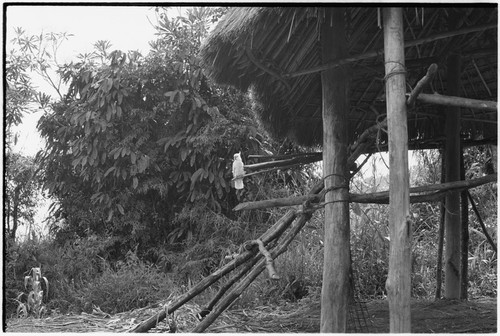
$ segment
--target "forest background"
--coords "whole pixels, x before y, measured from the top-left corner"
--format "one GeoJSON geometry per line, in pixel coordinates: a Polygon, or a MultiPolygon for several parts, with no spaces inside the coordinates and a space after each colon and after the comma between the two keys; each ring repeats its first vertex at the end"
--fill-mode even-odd
{"type": "MultiPolygon", "coordinates": [[[[191,7],[176,11],[171,8],[148,8],[150,25],[154,35],[142,51],[116,50],[103,32],[93,33],[94,41],[63,60],[59,53],[73,38],[71,30],[60,32],[32,32],[9,26],[5,73],[6,79],[4,241],[4,314],[9,317],[19,314],[19,305],[29,299],[24,280],[33,267],[40,267],[51,288],[43,299],[46,314],[90,312],[96,307],[109,314],[141,307],[183,293],[198,281],[226,263],[244,242],[258,237],[283,215],[284,209],[233,212],[233,207],[241,202],[304,194],[321,176],[320,163],[256,175],[245,179],[245,189],[238,191],[231,187],[231,167],[233,154],[241,151],[245,163],[252,163],[249,154],[278,155],[322,150],[297,147],[289,139],[271,139],[253,114],[251,95],[217,85],[204,75],[198,56],[199,49],[210,29],[226,11],[227,7],[191,7]],[[36,154],[19,152],[19,127],[38,112],[37,127],[43,146],[36,154]],[[46,219],[35,215],[43,199],[49,199],[46,219]],[[52,89],[40,93],[38,82],[52,89]]],[[[323,211],[317,211],[310,222],[276,263],[282,279],[272,281],[262,274],[234,304],[240,307],[281,303],[320,295],[323,260],[323,211]]],[[[359,298],[372,299],[384,297],[388,263],[387,205],[351,204],[351,240],[355,288],[359,298]]],[[[412,204],[411,212],[415,219],[412,271],[412,295],[417,298],[435,297],[440,213],[440,203],[412,204]]],[[[475,213],[469,210],[470,229],[469,264],[469,297],[496,296],[497,284],[496,267],[497,255],[482,232],[475,213]]],[[[384,190],[388,188],[384,154],[375,154],[352,179],[350,188],[359,193],[384,190]]],[[[411,186],[439,183],[441,176],[441,152],[426,150],[412,153],[411,186]]],[[[485,185],[471,190],[488,231],[496,238],[497,208],[496,185],[485,185]]],[[[465,150],[465,170],[467,178],[482,176],[491,161],[492,149],[485,146],[465,150]]],[[[219,289],[214,284],[198,301],[206,300],[219,289]]]]}

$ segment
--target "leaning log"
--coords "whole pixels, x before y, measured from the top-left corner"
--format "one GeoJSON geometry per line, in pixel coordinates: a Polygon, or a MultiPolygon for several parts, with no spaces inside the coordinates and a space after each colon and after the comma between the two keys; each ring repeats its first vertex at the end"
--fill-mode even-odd
{"type": "Polygon", "coordinates": [[[495,253],[497,253],[497,247],[492,238],[489,234],[480,214],[477,208],[474,200],[472,196],[469,191],[467,191],[467,195],[474,212],[475,213],[477,218],[484,233],[484,235],[490,244],[493,249],[494,249],[495,253]]]}

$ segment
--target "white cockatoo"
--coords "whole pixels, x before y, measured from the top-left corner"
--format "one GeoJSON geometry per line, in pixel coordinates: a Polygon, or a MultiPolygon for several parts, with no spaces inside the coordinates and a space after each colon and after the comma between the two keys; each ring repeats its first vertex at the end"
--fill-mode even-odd
{"type": "Polygon", "coordinates": [[[243,161],[242,162],[241,156],[241,152],[239,153],[235,153],[232,168],[233,177],[234,181],[234,185],[235,189],[242,189],[244,188],[243,177],[239,178],[239,177],[244,175],[245,174],[243,161]]]}

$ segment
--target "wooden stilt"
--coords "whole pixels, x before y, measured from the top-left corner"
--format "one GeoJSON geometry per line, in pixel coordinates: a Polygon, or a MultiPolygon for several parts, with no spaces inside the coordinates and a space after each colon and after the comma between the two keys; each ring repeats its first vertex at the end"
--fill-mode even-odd
{"type": "MultiPolygon", "coordinates": [[[[437,263],[436,268],[436,286],[435,299],[441,299],[442,294],[442,275],[443,271],[442,264],[443,258],[444,236],[445,207],[445,199],[442,199],[440,206],[440,217],[438,235],[437,263]]],[[[444,155],[441,151],[441,184],[446,180],[445,175],[445,166],[444,155]]]]}
{"type": "MultiPolygon", "coordinates": [[[[445,230],[445,286],[444,297],[450,299],[458,299],[460,292],[460,225],[461,221],[460,204],[460,192],[451,192],[446,195],[445,230]]],[[[446,182],[460,181],[460,108],[456,107],[447,107],[445,131],[446,135],[445,156],[446,182]]],[[[460,56],[455,54],[449,57],[447,63],[447,71],[448,95],[458,95],[460,79],[460,56]]]]}
{"type": "MultiPolygon", "coordinates": [[[[468,200],[467,196],[468,190],[462,190],[461,195],[461,257],[460,280],[460,299],[467,300],[468,296],[468,255],[469,235],[468,204],[468,200]]],[[[460,176],[461,182],[465,180],[464,152],[463,146],[460,151],[460,176]]]]}
{"type": "Polygon", "coordinates": [[[389,271],[386,287],[388,295],[390,315],[390,333],[411,333],[410,297],[411,293],[411,246],[412,228],[409,213],[409,183],[408,160],[408,139],[407,124],[405,68],[403,22],[402,8],[383,8],[384,30],[384,45],[385,59],[387,112],[389,139],[390,179],[389,210],[390,242],[389,271]]]}
{"type": "MultiPolygon", "coordinates": [[[[349,210],[348,201],[348,172],[347,168],[348,150],[348,124],[347,114],[349,110],[348,95],[348,72],[342,67],[327,70],[321,73],[322,88],[323,132],[324,136],[323,147],[323,171],[325,178],[324,185],[327,192],[325,198],[325,225],[323,278],[321,300],[321,312],[320,333],[346,333],[349,292],[350,254],[349,210]],[[329,189],[338,186],[345,186],[337,189],[329,189]]],[[[326,8],[320,34],[320,40],[323,62],[327,62],[345,57],[347,51],[345,38],[343,8],[326,8]]]]}

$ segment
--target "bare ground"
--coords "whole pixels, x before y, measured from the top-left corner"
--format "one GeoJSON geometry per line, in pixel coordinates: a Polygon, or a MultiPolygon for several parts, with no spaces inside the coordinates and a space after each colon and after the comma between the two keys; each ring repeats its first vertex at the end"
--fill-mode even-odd
{"type": "MultiPolygon", "coordinates": [[[[482,298],[468,301],[448,300],[429,301],[425,300],[413,300],[411,307],[413,333],[497,333],[497,298],[482,298]]],[[[214,333],[220,332],[245,333],[319,333],[319,324],[320,308],[319,303],[311,300],[303,300],[297,303],[290,303],[279,305],[225,311],[207,331],[214,333]]],[[[160,310],[162,304],[113,315],[109,315],[98,311],[92,314],[68,315],[55,315],[40,319],[31,318],[25,319],[8,319],[5,332],[126,332],[142,321],[154,315],[160,310]]],[[[348,326],[348,332],[378,333],[389,333],[389,312],[387,300],[376,300],[371,302],[357,304],[355,310],[351,310],[348,326]]],[[[197,304],[187,303],[177,311],[174,318],[177,332],[189,332],[198,322],[196,315],[201,309],[197,304]]],[[[174,321],[170,319],[161,323],[150,332],[168,332],[174,321]]]]}

